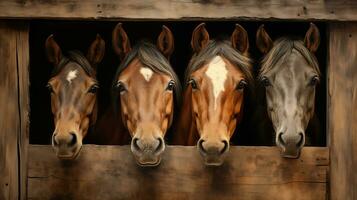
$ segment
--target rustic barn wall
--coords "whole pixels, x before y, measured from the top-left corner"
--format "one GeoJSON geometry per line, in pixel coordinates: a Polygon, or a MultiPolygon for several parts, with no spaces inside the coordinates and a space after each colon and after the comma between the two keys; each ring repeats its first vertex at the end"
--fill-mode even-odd
{"type": "Polygon", "coordinates": [[[80,0],[82,1],[70,0],[63,1],[55,0],[48,1],[38,0],[0,0],[0,18],[51,18],[74,19],[138,19],[142,20],[153,19],[172,19],[176,20],[183,19],[195,19],[200,18],[215,19],[219,18],[226,19],[236,19],[240,18],[255,19],[286,19],[309,20],[313,19],[332,20],[357,20],[357,6],[355,0],[346,0],[341,3],[341,0],[325,0],[306,1],[296,0],[292,1],[280,0],[235,0],[231,1],[213,0],[148,0],[144,1],[140,0],[121,1],[107,0],[80,0]]]}
{"type": "Polygon", "coordinates": [[[327,170],[329,161],[328,148],[324,147],[304,147],[300,159],[285,159],[280,157],[278,147],[232,147],[225,163],[220,167],[205,167],[195,147],[168,147],[164,155],[162,163],[157,168],[144,168],[137,166],[131,154],[129,146],[103,146],[85,145],[78,159],[72,162],[64,162],[57,159],[50,146],[29,145],[28,199],[173,199],[269,199],[296,200],[303,199],[310,200],[325,199],[327,191],[327,170]]]}
{"type": "Polygon", "coordinates": [[[329,70],[328,113],[328,128],[330,136],[330,155],[331,159],[330,166],[330,194],[332,200],[343,199],[357,199],[357,175],[356,171],[357,167],[357,23],[332,23],[330,27],[329,56],[329,70]]]}
{"type": "Polygon", "coordinates": [[[0,98],[0,185],[0,199],[24,199],[26,196],[26,179],[28,132],[28,30],[26,24],[22,23],[12,23],[8,21],[0,21],[0,98]]]}

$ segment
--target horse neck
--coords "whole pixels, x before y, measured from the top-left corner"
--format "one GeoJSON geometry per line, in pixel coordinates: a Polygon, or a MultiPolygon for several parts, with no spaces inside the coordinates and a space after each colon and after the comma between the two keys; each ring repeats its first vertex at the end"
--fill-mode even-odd
{"type": "Polygon", "coordinates": [[[185,89],[183,101],[181,107],[180,115],[179,116],[179,120],[174,125],[175,134],[173,137],[173,143],[179,145],[195,145],[199,139],[199,135],[195,124],[195,119],[193,118],[192,109],[192,92],[191,88],[185,89]]]}
{"type": "Polygon", "coordinates": [[[253,89],[255,91],[253,96],[250,97],[249,106],[247,100],[244,108],[255,108],[251,110],[246,110],[244,120],[246,122],[249,129],[249,134],[256,136],[253,138],[249,138],[249,143],[253,145],[259,144],[268,145],[274,145],[275,141],[271,138],[274,138],[274,131],[271,120],[268,115],[267,109],[265,89],[262,85],[257,84],[253,89]]]}
{"type": "Polygon", "coordinates": [[[97,123],[95,127],[96,132],[95,143],[101,144],[118,145],[122,145],[129,144],[130,142],[131,137],[129,132],[126,128],[122,122],[122,120],[120,108],[119,109],[112,105],[111,104],[106,110],[103,115],[99,118],[97,123]],[[115,111],[115,109],[118,109],[118,112],[115,111]]]}
{"type": "Polygon", "coordinates": [[[87,131],[87,135],[83,139],[85,143],[95,143],[95,133],[94,128],[96,124],[98,109],[98,104],[97,100],[96,100],[92,113],[90,116],[90,120],[89,127],[87,131]]]}

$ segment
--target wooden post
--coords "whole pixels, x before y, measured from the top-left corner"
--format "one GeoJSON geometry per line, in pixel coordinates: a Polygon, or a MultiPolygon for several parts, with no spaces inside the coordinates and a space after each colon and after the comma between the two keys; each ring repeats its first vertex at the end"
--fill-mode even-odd
{"type": "Polygon", "coordinates": [[[18,22],[16,23],[5,21],[0,21],[0,110],[0,199],[26,199],[26,180],[27,172],[26,168],[27,164],[28,124],[28,49],[28,30],[27,25],[18,22]]]}
{"type": "Polygon", "coordinates": [[[328,127],[330,138],[330,197],[332,200],[343,199],[357,199],[357,175],[356,171],[357,167],[357,23],[332,23],[330,27],[329,58],[330,57],[329,69],[328,114],[328,127]]]}
{"type": "Polygon", "coordinates": [[[16,50],[17,54],[18,83],[19,91],[19,102],[20,128],[20,132],[18,136],[18,154],[20,165],[19,171],[20,187],[20,195],[21,199],[27,199],[27,175],[28,155],[29,133],[29,97],[29,47],[29,28],[28,23],[17,23],[16,29],[17,31],[17,46],[16,50]]]}

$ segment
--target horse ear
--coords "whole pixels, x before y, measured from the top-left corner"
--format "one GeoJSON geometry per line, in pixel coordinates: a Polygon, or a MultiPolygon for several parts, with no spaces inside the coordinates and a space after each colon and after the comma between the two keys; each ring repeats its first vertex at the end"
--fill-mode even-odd
{"type": "Polygon", "coordinates": [[[310,27],[307,32],[305,36],[304,42],[306,47],[311,51],[309,52],[315,53],[318,48],[320,41],[320,34],[318,29],[315,24],[311,23],[310,22],[310,27]]]}
{"type": "Polygon", "coordinates": [[[259,50],[264,54],[268,53],[273,46],[273,42],[269,35],[268,34],[265,30],[264,28],[264,24],[259,27],[259,28],[256,35],[256,44],[259,50]]]}
{"type": "Polygon", "coordinates": [[[248,35],[246,31],[241,25],[237,24],[236,25],[235,29],[233,32],[231,38],[232,46],[243,54],[245,54],[248,52],[249,46],[249,42],[248,35]]]}
{"type": "Polygon", "coordinates": [[[61,49],[60,48],[56,41],[55,42],[54,37],[52,33],[46,40],[45,45],[47,57],[49,61],[50,62],[54,64],[54,65],[58,65],[61,59],[62,55],[61,49]]]}
{"type": "Polygon", "coordinates": [[[192,36],[191,42],[191,46],[194,52],[197,53],[201,51],[204,47],[206,47],[209,41],[209,35],[205,27],[205,23],[200,23],[194,30],[192,36]]]}
{"type": "Polygon", "coordinates": [[[99,34],[97,34],[96,39],[93,41],[88,50],[87,57],[87,58],[91,64],[95,66],[102,61],[103,57],[104,57],[105,49],[105,43],[104,41],[99,34]]]}
{"type": "Polygon", "coordinates": [[[113,48],[116,54],[118,54],[122,61],[125,57],[131,50],[130,42],[128,37],[125,31],[122,27],[122,23],[118,23],[114,29],[112,35],[112,42],[113,48]]]}
{"type": "Polygon", "coordinates": [[[164,25],[162,27],[162,31],[159,36],[157,40],[157,46],[158,48],[168,60],[173,52],[174,48],[174,38],[172,33],[169,28],[164,25]]]}

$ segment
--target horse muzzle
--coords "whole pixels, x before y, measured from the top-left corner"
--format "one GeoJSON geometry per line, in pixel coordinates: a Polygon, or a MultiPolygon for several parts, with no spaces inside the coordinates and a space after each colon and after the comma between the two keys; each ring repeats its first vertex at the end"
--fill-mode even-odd
{"type": "Polygon", "coordinates": [[[202,139],[200,139],[197,144],[198,151],[199,151],[204,160],[206,166],[219,166],[223,164],[225,155],[228,151],[229,149],[229,145],[228,141],[224,140],[216,142],[208,141],[206,141],[202,139]]]}
{"type": "Polygon", "coordinates": [[[58,133],[53,134],[52,141],[52,146],[58,158],[62,160],[73,160],[77,158],[80,152],[82,146],[82,142],[80,138],[78,138],[77,134],[73,132],[68,133],[70,134],[56,134],[58,133]]]}
{"type": "Polygon", "coordinates": [[[157,138],[145,139],[141,139],[137,137],[132,138],[131,146],[131,150],[138,164],[145,167],[156,166],[160,164],[161,160],[161,155],[164,151],[165,149],[165,145],[164,141],[162,137],[157,138]]]}

